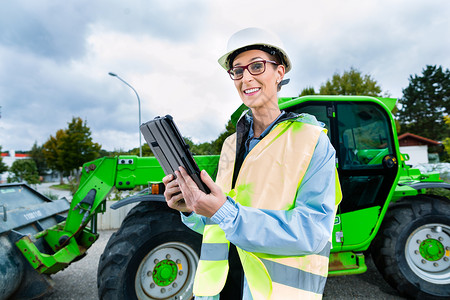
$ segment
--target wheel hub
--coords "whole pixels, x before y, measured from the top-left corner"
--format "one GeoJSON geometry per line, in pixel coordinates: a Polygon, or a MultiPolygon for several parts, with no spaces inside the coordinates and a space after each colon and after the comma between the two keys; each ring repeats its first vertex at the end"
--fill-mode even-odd
{"type": "Polygon", "coordinates": [[[420,277],[425,280],[438,284],[446,284],[450,283],[450,227],[442,224],[427,224],[416,229],[410,236],[406,245],[406,256],[407,262],[413,271],[420,277]]]}
{"type": "Polygon", "coordinates": [[[421,243],[419,250],[422,257],[429,261],[435,261],[439,260],[444,256],[445,252],[443,244],[438,240],[434,239],[427,239],[421,243]]]}
{"type": "Polygon", "coordinates": [[[155,283],[159,286],[166,286],[172,283],[175,279],[176,278],[178,269],[175,263],[175,262],[166,259],[156,264],[153,271],[153,279],[155,283]]]}
{"type": "Polygon", "coordinates": [[[183,299],[189,295],[194,274],[193,271],[196,268],[198,257],[193,249],[181,243],[174,242],[160,245],[151,251],[142,261],[138,269],[136,276],[135,285],[136,295],[139,300],[156,299],[183,299]]]}

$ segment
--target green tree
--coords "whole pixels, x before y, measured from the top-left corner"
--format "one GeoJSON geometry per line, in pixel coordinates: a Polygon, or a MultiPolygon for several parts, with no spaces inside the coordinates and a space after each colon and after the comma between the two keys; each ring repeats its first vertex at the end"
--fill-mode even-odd
{"type": "Polygon", "coordinates": [[[192,154],[195,155],[210,155],[217,154],[212,147],[212,143],[210,142],[206,142],[198,144],[196,144],[188,137],[184,137],[185,142],[189,145],[189,148],[192,154]]]}
{"type": "Polygon", "coordinates": [[[104,149],[101,149],[99,152],[99,156],[102,157],[107,157],[111,156],[111,152],[104,149]]]}
{"type": "Polygon", "coordinates": [[[10,174],[7,180],[9,182],[26,182],[32,184],[39,183],[39,177],[37,169],[36,164],[33,159],[21,159],[14,161],[12,165],[9,169],[10,174]]]}
{"type": "MultiPolygon", "coordinates": [[[[446,158],[448,159],[450,156],[450,137],[446,137],[443,141],[444,148],[446,153],[447,153],[446,158]]],[[[449,115],[445,115],[447,116],[444,116],[444,120],[446,125],[446,130],[449,131],[450,131],[450,117],[449,115]]]]}
{"type": "Polygon", "coordinates": [[[51,136],[43,145],[43,154],[50,169],[58,171],[60,174],[60,184],[63,184],[63,175],[66,168],[64,157],[65,156],[63,143],[65,139],[66,134],[65,130],[61,129],[56,132],[55,136],[51,136]]]}
{"type": "Polygon", "coordinates": [[[220,154],[221,150],[222,150],[222,146],[226,138],[232,134],[236,131],[236,127],[235,126],[230,119],[227,124],[225,128],[225,131],[220,134],[218,138],[211,143],[212,144],[211,147],[212,154],[220,154]]]}
{"type": "Polygon", "coordinates": [[[68,124],[68,129],[61,129],[57,131],[55,137],[51,136],[43,146],[43,152],[48,165],[51,169],[56,170],[60,173],[60,183],[63,184],[63,174],[69,174],[74,171],[77,176],[79,175],[79,169],[85,162],[93,160],[99,157],[99,153],[101,148],[99,144],[93,142],[92,140],[90,128],[79,117],[73,117],[72,121],[68,124]]]}
{"type": "Polygon", "coordinates": [[[337,73],[333,75],[332,79],[321,85],[320,89],[319,94],[326,95],[354,95],[377,96],[381,96],[381,88],[373,78],[369,75],[364,75],[358,70],[352,67],[350,71],[346,71],[341,75],[337,73]]]}
{"type": "Polygon", "coordinates": [[[38,146],[36,141],[32,147],[31,151],[29,153],[30,157],[35,161],[39,176],[40,175],[45,175],[45,174],[48,169],[48,168],[45,157],[43,151],[43,146],[38,146]]]}
{"type": "Polygon", "coordinates": [[[301,91],[301,92],[299,96],[300,97],[308,95],[315,95],[317,94],[314,88],[315,87],[309,86],[305,88],[301,91]]]}
{"type": "Polygon", "coordinates": [[[73,117],[71,122],[68,124],[68,128],[64,131],[67,133],[63,136],[62,147],[64,155],[64,163],[65,171],[70,172],[74,170],[77,177],[79,174],[78,170],[84,163],[98,158],[101,147],[99,144],[92,141],[91,132],[90,128],[87,125],[87,121],[83,122],[81,118],[77,117],[73,117]]]}
{"type": "MultiPolygon", "coordinates": [[[[140,152],[139,147],[137,147],[127,152],[121,150],[115,151],[112,153],[115,155],[125,155],[123,154],[134,155],[139,156],[140,152]]],[[[142,145],[142,155],[143,157],[154,156],[148,144],[144,141],[144,142],[142,145]]]]}
{"type": "MultiPolygon", "coordinates": [[[[3,162],[2,157],[0,154],[0,174],[1,174],[7,171],[8,169],[7,165],[3,162]]],[[[1,145],[0,148],[0,152],[1,154],[2,147],[1,145]]]]}
{"type": "Polygon", "coordinates": [[[440,67],[428,65],[423,70],[422,75],[410,75],[409,80],[409,84],[403,91],[403,96],[399,101],[400,107],[397,115],[401,125],[402,132],[409,132],[423,136],[435,140],[442,140],[450,135],[450,129],[444,125],[444,118],[450,111],[450,72],[448,69],[444,71],[441,66],[440,67]]]}

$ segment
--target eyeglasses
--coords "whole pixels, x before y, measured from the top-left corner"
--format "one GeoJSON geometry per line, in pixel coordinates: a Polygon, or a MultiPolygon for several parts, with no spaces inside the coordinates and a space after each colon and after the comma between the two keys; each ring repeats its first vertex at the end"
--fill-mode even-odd
{"type": "Polygon", "coordinates": [[[265,72],[266,62],[271,63],[277,65],[278,65],[278,63],[274,61],[264,60],[259,60],[251,63],[245,66],[238,66],[230,68],[227,72],[228,72],[232,80],[239,80],[243,78],[244,70],[248,70],[248,72],[252,75],[259,75],[265,72]]]}

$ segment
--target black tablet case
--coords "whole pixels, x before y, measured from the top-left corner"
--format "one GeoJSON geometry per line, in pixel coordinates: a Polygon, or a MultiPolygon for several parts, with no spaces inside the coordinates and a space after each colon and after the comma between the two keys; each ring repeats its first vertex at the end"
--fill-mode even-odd
{"type": "Polygon", "coordinates": [[[174,122],[172,116],[168,115],[162,117],[158,117],[141,125],[140,129],[144,137],[164,171],[166,175],[173,174],[175,177],[175,172],[180,166],[184,167],[187,172],[191,177],[200,189],[206,193],[210,193],[209,188],[200,180],[200,171],[198,166],[193,158],[192,154],[189,149],[189,145],[185,142],[174,122]]]}

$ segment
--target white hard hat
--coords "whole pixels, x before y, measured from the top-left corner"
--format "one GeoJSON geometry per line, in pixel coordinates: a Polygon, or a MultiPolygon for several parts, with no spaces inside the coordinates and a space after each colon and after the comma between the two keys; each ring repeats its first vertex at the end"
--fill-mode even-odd
{"type": "Polygon", "coordinates": [[[285,67],[285,74],[291,69],[291,62],[287,54],[284,50],[284,46],[278,37],[269,31],[258,28],[247,28],[242,30],[241,30],[232,35],[227,44],[227,53],[219,58],[218,62],[227,72],[230,67],[230,59],[234,59],[238,54],[248,50],[258,49],[271,53],[269,54],[277,55],[281,58],[281,62],[285,67]]]}

